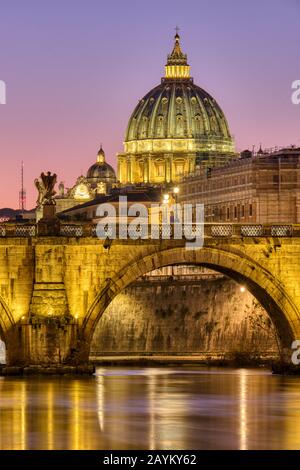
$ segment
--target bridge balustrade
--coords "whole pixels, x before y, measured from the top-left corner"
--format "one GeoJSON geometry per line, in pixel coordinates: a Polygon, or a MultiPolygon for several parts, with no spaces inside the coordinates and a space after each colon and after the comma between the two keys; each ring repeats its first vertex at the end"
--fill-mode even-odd
{"type": "MultiPolygon", "coordinates": [[[[209,223],[202,225],[202,224],[186,226],[182,229],[183,238],[190,239],[194,236],[201,236],[204,234],[204,238],[218,238],[222,239],[238,237],[238,238],[273,237],[300,237],[300,225],[294,224],[235,224],[209,223]]],[[[0,224],[0,238],[19,237],[29,238],[38,236],[37,224],[10,224],[0,224]]],[[[61,224],[59,231],[58,236],[69,237],[97,237],[97,224],[76,224],[61,224]]],[[[156,226],[148,226],[147,235],[149,239],[169,239],[178,238],[178,233],[181,233],[176,224],[161,224],[156,226]]],[[[142,236],[144,232],[142,227],[132,228],[123,224],[116,227],[117,238],[125,239],[130,237],[134,232],[136,239],[136,232],[142,236]]],[[[106,226],[106,236],[111,239],[113,235],[112,226],[106,226]]]]}
{"type": "Polygon", "coordinates": [[[262,225],[258,225],[256,224],[254,225],[242,225],[240,228],[240,232],[241,236],[246,237],[262,237],[264,234],[264,230],[262,225]]]}
{"type": "Polygon", "coordinates": [[[271,226],[271,236],[274,237],[289,237],[293,236],[293,226],[291,225],[275,225],[271,226]]]}
{"type": "MultiPolygon", "coordinates": [[[[220,224],[216,225],[212,225],[210,226],[210,236],[215,237],[231,237],[233,234],[233,229],[232,225],[228,224],[220,224]]],[[[209,234],[205,233],[205,235],[209,235],[209,234]]]]}
{"type": "Polygon", "coordinates": [[[15,226],[15,236],[18,237],[35,237],[36,235],[36,225],[21,225],[21,224],[15,226]]]}
{"type": "Polygon", "coordinates": [[[61,236],[72,237],[82,237],[83,235],[83,226],[79,225],[61,225],[60,230],[60,234],[61,236]]]}

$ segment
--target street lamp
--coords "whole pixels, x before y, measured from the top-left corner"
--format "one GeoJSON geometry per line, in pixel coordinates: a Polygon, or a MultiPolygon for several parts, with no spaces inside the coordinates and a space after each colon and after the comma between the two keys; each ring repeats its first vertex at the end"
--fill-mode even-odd
{"type": "Polygon", "coordinates": [[[163,204],[166,205],[170,205],[171,202],[172,206],[174,201],[175,203],[175,214],[173,215],[171,215],[171,222],[174,222],[174,218],[176,223],[177,221],[178,223],[178,218],[177,201],[177,197],[179,192],[179,188],[178,187],[174,187],[170,193],[165,193],[163,196],[163,204]]]}

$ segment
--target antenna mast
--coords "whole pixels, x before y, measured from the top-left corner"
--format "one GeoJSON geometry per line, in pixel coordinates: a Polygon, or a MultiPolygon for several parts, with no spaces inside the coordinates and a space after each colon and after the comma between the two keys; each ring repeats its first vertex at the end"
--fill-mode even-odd
{"type": "Polygon", "coordinates": [[[24,188],[24,164],[22,160],[21,167],[21,189],[19,193],[19,208],[22,214],[23,214],[26,209],[26,191],[24,188]]]}

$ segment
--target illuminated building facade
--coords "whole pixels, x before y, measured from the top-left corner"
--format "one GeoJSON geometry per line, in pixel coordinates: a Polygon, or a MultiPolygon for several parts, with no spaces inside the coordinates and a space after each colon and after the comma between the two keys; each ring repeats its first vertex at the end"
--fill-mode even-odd
{"type": "Polygon", "coordinates": [[[179,186],[179,202],[203,203],[205,207],[205,218],[207,222],[264,223],[300,223],[300,148],[292,147],[269,153],[261,150],[253,156],[249,151],[242,152],[241,157],[228,163],[222,167],[206,170],[200,170],[183,178],[179,186]]]}

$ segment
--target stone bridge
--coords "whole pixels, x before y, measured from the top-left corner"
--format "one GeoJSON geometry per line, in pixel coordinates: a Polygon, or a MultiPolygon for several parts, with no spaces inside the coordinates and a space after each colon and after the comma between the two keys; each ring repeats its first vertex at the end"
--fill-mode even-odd
{"type": "Polygon", "coordinates": [[[204,247],[199,249],[186,249],[184,240],[165,239],[125,240],[99,240],[95,235],[95,228],[87,225],[62,225],[58,236],[37,236],[35,225],[19,225],[0,226],[0,335],[7,347],[7,361],[9,365],[59,364],[76,365],[88,363],[91,340],[98,321],[111,300],[128,285],[146,273],[163,266],[185,264],[202,265],[220,272],[245,285],[267,311],[277,328],[283,348],[290,351],[292,339],[300,339],[300,226],[292,225],[269,226],[256,225],[206,224],[204,232],[204,247]]]}

